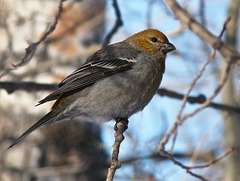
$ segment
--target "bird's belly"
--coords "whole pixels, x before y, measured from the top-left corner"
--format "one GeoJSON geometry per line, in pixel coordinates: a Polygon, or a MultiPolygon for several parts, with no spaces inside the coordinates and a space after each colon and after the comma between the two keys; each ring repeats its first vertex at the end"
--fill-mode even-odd
{"type": "Polygon", "coordinates": [[[94,121],[98,120],[102,122],[103,121],[108,121],[113,119],[117,117],[128,118],[135,113],[142,110],[150,101],[156,92],[159,86],[162,77],[154,77],[149,75],[143,80],[139,80],[139,77],[133,77],[129,78],[125,71],[122,77],[116,76],[112,76],[100,81],[93,86],[86,97],[83,99],[86,101],[81,101],[81,110],[78,112],[85,112],[94,121]]]}

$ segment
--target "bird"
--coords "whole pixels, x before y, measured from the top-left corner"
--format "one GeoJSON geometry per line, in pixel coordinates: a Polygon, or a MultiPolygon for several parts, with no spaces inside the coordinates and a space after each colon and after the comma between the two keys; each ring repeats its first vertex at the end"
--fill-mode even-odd
{"type": "Polygon", "coordinates": [[[99,50],[89,57],[83,65],[60,82],[56,90],[38,102],[38,105],[55,100],[55,101],[50,111],[37,122],[23,133],[19,138],[14,141],[10,148],[17,144],[38,128],[53,124],[63,120],[71,120],[75,118],[79,118],[79,120],[97,122],[99,123],[119,119],[127,119],[136,113],[143,110],[146,105],[150,102],[160,85],[165,69],[166,54],[176,49],[175,47],[162,32],[156,29],[147,29],[133,35],[122,41],[117,43],[111,44],[99,50]]]}

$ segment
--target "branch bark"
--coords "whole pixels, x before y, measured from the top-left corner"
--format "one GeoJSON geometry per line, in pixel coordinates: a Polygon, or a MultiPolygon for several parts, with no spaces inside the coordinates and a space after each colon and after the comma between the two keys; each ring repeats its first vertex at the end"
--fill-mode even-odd
{"type": "Polygon", "coordinates": [[[25,49],[26,51],[24,56],[19,63],[15,64],[12,64],[12,67],[10,67],[7,69],[1,74],[0,75],[0,79],[7,74],[12,71],[16,69],[29,63],[34,55],[37,49],[41,43],[45,41],[50,34],[54,31],[58,23],[58,21],[62,13],[63,9],[63,4],[65,0],[60,0],[59,3],[58,10],[57,14],[53,23],[48,30],[44,32],[40,39],[36,42],[32,43],[25,49]]]}
{"type": "MultiPolygon", "coordinates": [[[[240,133],[239,131],[240,127],[240,114],[223,114],[224,124],[224,134],[223,136],[224,146],[226,150],[230,147],[235,147],[236,151],[232,154],[228,156],[225,162],[224,177],[223,181],[238,181],[240,177],[240,143],[239,145],[240,133]]],[[[232,16],[232,19],[228,26],[226,33],[226,44],[232,47],[237,47],[238,43],[238,38],[237,38],[239,26],[239,12],[240,0],[231,0],[229,3],[228,12],[228,16],[232,16]]],[[[236,98],[235,94],[237,90],[235,87],[234,75],[235,77],[233,66],[229,78],[224,87],[222,91],[222,99],[223,103],[237,106],[239,103],[236,98]]],[[[224,74],[224,70],[227,65],[226,61],[222,61],[220,75],[224,74]]]]}
{"type": "Polygon", "coordinates": [[[104,47],[108,45],[110,41],[110,40],[115,33],[116,33],[120,26],[121,27],[123,24],[123,20],[122,22],[120,10],[118,5],[117,0],[113,0],[113,6],[115,10],[116,17],[117,17],[115,24],[111,31],[108,33],[103,42],[102,47],[104,47]]]}
{"type": "Polygon", "coordinates": [[[218,50],[221,55],[228,61],[230,62],[234,62],[240,65],[240,55],[237,51],[233,49],[228,46],[215,35],[213,34],[207,29],[199,22],[189,13],[184,9],[174,0],[165,0],[165,2],[169,7],[170,8],[177,19],[184,24],[201,39],[205,42],[209,43],[213,48],[214,49],[218,50]]]}
{"type": "Polygon", "coordinates": [[[121,118],[117,118],[116,121],[115,128],[114,128],[116,132],[115,135],[115,142],[113,146],[112,158],[112,162],[110,168],[109,167],[106,181],[113,181],[114,176],[117,169],[121,167],[121,163],[119,161],[118,157],[119,153],[120,145],[124,139],[124,135],[123,134],[128,127],[128,119],[121,118]]]}
{"type": "MultiPolygon", "coordinates": [[[[14,93],[14,91],[21,90],[28,92],[45,91],[53,91],[57,89],[58,85],[57,83],[53,84],[47,84],[31,82],[0,82],[0,89],[5,89],[8,93],[9,94],[14,93]]],[[[211,102],[208,107],[209,107],[223,111],[238,113],[240,113],[240,107],[236,106],[232,106],[224,104],[214,103],[216,102],[211,102]]],[[[167,97],[176,99],[183,100],[184,96],[184,94],[162,88],[160,88],[157,92],[158,95],[163,96],[167,96],[167,97]]],[[[206,96],[202,94],[197,95],[199,96],[188,96],[186,101],[192,104],[201,104],[205,102],[206,100],[206,96]]]]}
{"type": "MultiPolygon", "coordinates": [[[[208,107],[209,107],[223,111],[233,112],[236,113],[240,113],[240,107],[227,105],[225,104],[221,104],[213,102],[211,102],[208,107]]],[[[171,98],[180,99],[178,100],[183,100],[184,96],[184,94],[182,94],[169,90],[162,88],[157,91],[158,96],[159,95],[162,96],[166,96],[171,98]]],[[[188,96],[187,98],[187,102],[193,104],[197,103],[199,104],[203,104],[206,100],[207,99],[205,95],[201,94],[197,95],[199,96],[188,96]]]]}

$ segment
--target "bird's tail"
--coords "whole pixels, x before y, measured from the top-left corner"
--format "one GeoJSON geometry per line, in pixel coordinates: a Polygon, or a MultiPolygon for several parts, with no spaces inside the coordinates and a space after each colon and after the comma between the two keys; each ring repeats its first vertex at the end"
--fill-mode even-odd
{"type": "Polygon", "coordinates": [[[55,112],[51,111],[43,117],[31,127],[22,134],[12,145],[7,148],[9,149],[20,142],[24,139],[30,134],[37,129],[44,126],[49,125],[54,123],[56,118],[55,115],[56,117],[59,113],[60,112],[55,112]]]}

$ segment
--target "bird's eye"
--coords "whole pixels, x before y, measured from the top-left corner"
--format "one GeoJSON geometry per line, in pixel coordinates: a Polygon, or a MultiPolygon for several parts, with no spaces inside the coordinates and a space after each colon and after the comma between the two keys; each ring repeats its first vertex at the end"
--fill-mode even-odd
{"type": "Polygon", "coordinates": [[[150,40],[153,42],[157,42],[159,40],[155,37],[154,37],[150,40]]]}

